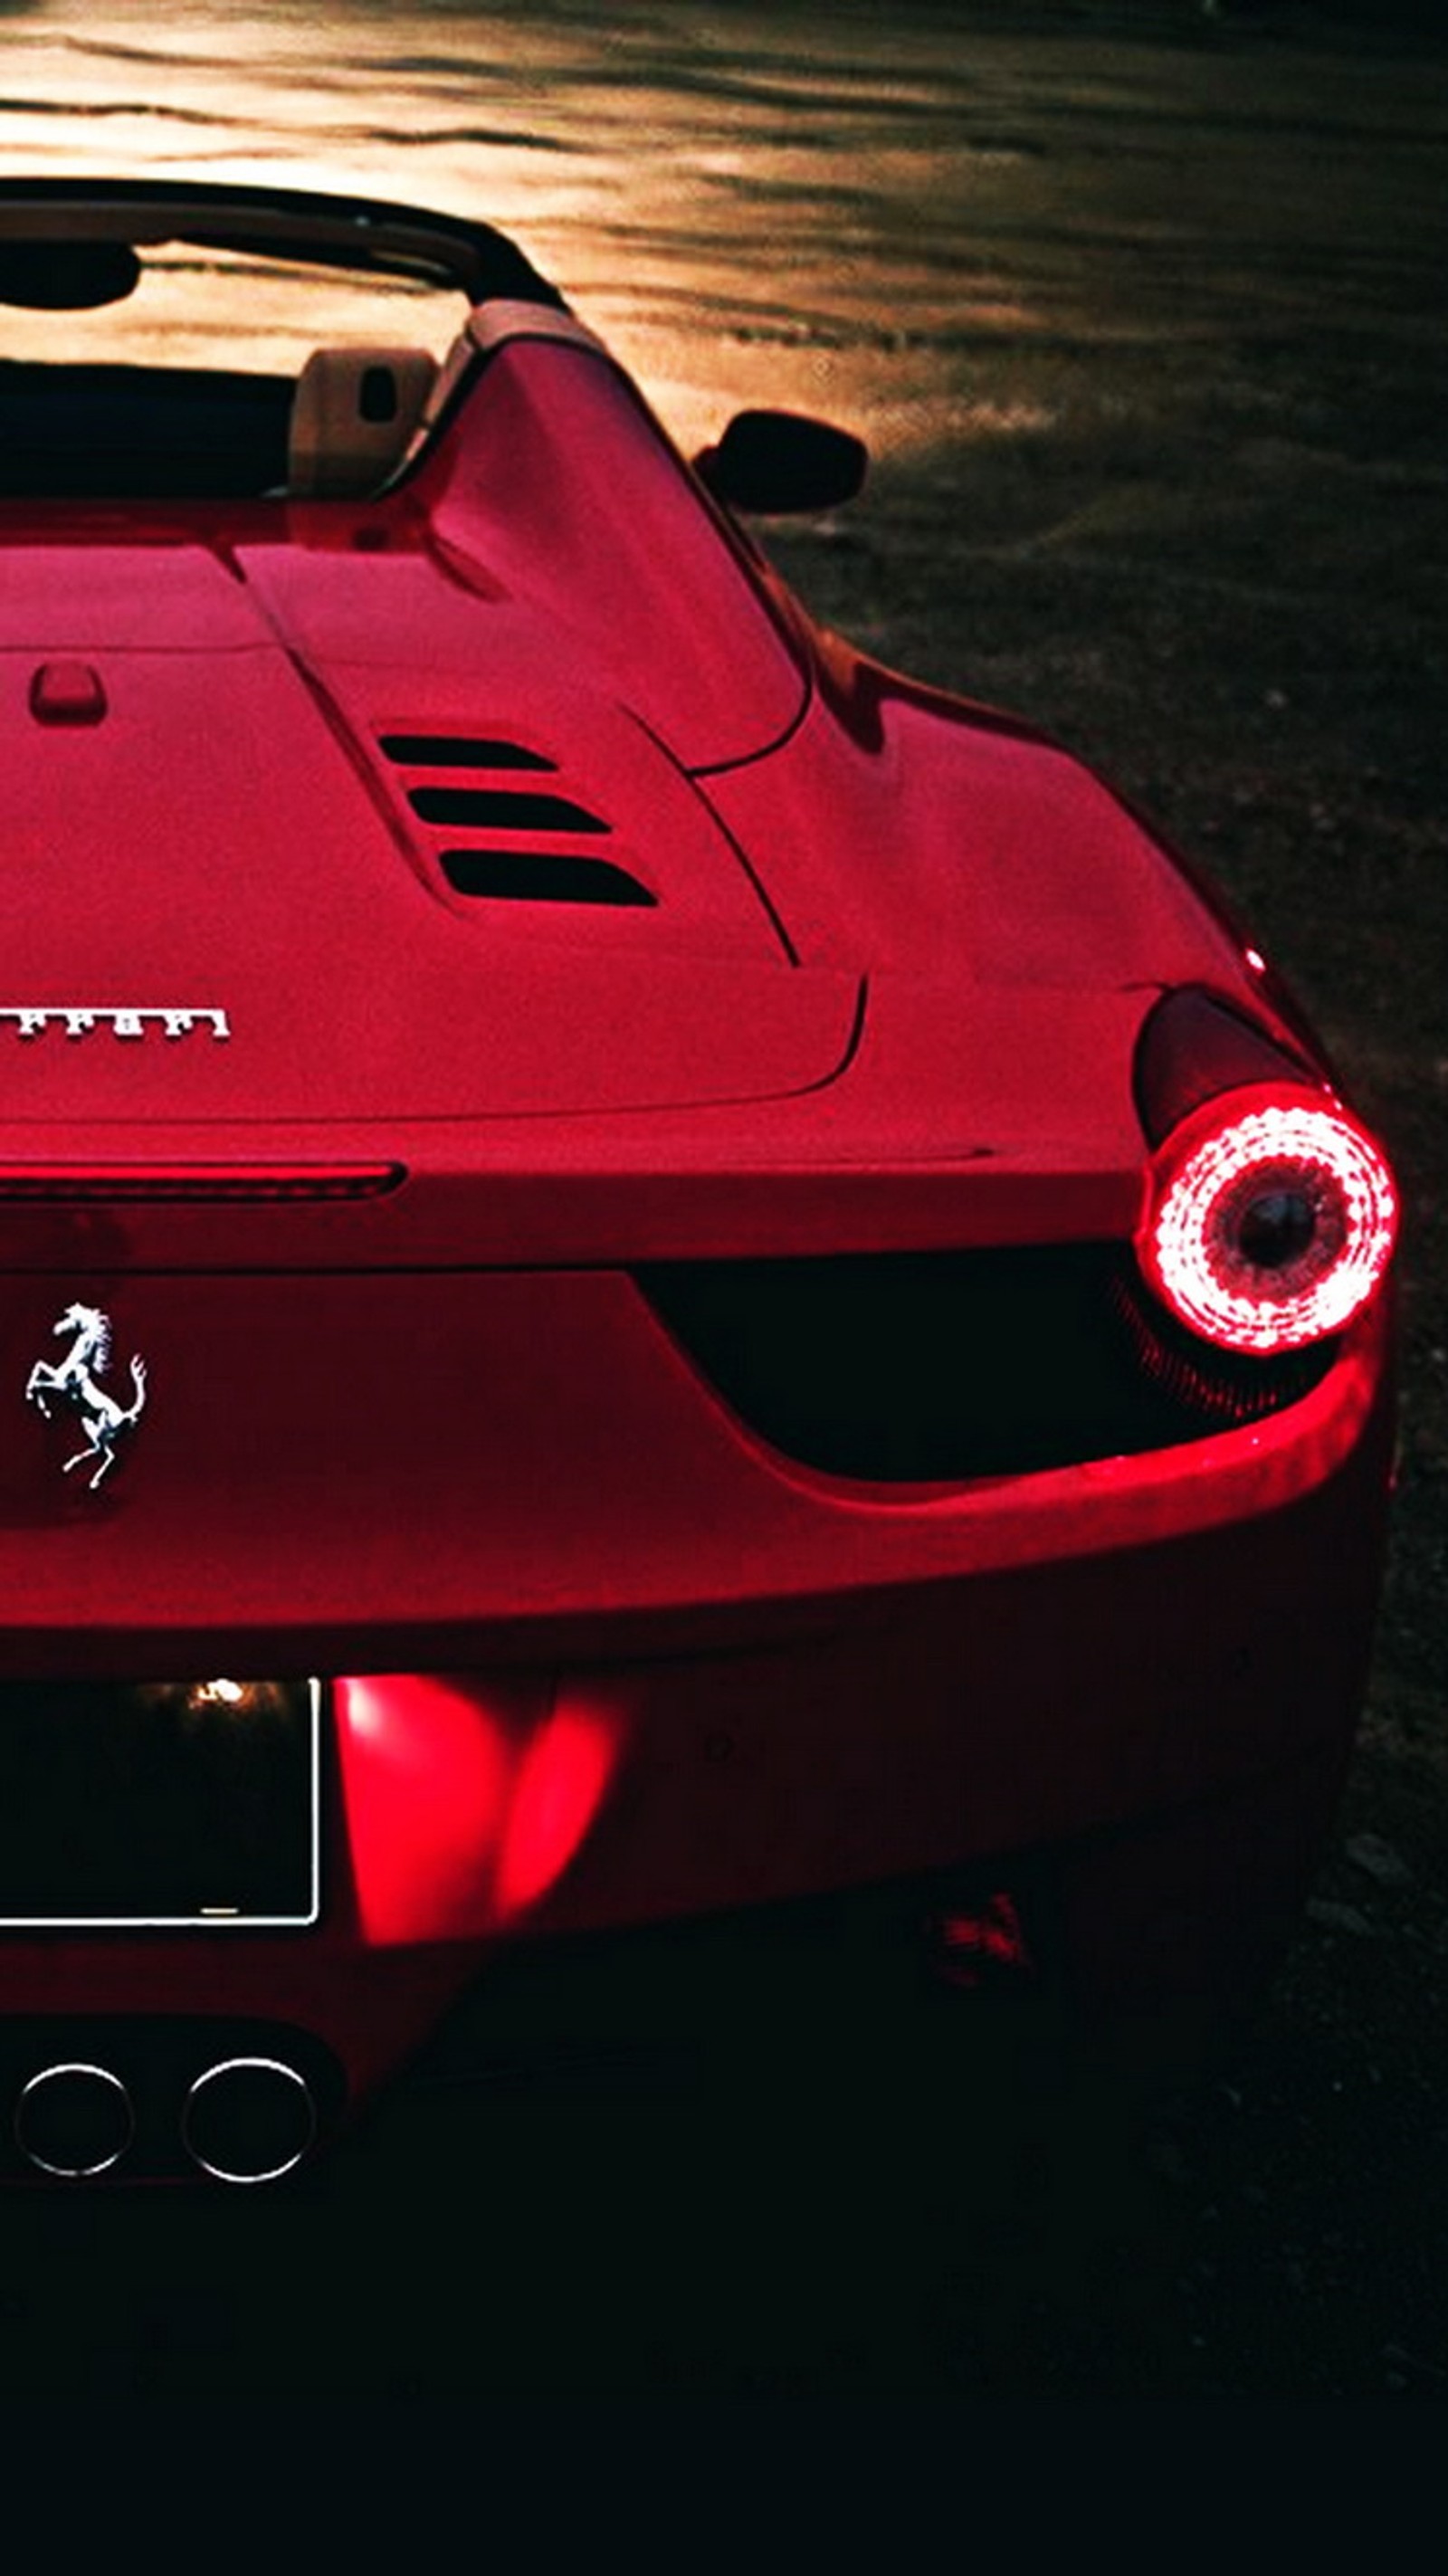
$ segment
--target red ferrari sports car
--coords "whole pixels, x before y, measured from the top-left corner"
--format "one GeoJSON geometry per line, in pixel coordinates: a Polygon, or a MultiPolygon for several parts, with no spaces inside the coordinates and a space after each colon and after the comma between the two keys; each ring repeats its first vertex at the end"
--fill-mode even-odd
{"type": "Polygon", "coordinates": [[[750,513],[835,505],[859,484],[864,452],[824,425],[750,412],[690,464],[592,333],[493,229],[403,207],[268,188],[24,180],[0,184],[0,604],[7,823],[3,884],[0,1688],[0,2164],[10,2177],[277,2176],[430,2045],[514,2046],[531,1963],[662,1953],[686,2024],[733,1940],[791,2031],[862,2031],[939,1996],[954,2049],[1001,2000],[1120,2037],[1214,2025],[1252,1995],[1298,1905],[1337,1791],[1364,1678],[1390,1469],[1391,1175],[1271,972],[1200,884],[1102,782],[1027,725],[898,677],[813,626],[746,533],[750,513]]]}

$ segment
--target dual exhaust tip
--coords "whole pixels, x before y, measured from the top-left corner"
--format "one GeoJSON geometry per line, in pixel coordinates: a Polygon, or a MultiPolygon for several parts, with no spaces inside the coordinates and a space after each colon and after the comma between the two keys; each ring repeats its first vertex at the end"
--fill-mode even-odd
{"type": "MultiPolygon", "coordinates": [[[[295,2068],[274,2057],[240,2055],[217,2060],[189,2084],[180,2115],[180,2139],[190,2162],[211,2179],[236,2185],[280,2180],[301,2162],[317,2135],[317,2113],[311,2089],[295,2068]]],[[[113,2170],[127,2153],[135,2133],[134,2109],[128,2088],[110,2068],[73,2060],[46,2066],[25,2083],[15,2109],[14,2132],[22,2153],[41,2174],[64,2180],[94,2180],[113,2170]]]]}

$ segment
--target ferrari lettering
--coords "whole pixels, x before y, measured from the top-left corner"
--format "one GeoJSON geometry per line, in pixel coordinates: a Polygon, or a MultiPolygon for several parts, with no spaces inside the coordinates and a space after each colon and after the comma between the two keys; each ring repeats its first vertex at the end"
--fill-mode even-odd
{"type": "Polygon", "coordinates": [[[208,1006],[164,1006],[14,1005],[0,1007],[0,1023],[11,1023],[20,1040],[35,1041],[53,1029],[62,1031],[68,1040],[80,1040],[105,1027],[115,1039],[136,1041],[157,1033],[154,1023],[165,1040],[175,1041],[208,1028],[214,1042],[225,1042],[232,1035],[225,1010],[208,1006]]]}

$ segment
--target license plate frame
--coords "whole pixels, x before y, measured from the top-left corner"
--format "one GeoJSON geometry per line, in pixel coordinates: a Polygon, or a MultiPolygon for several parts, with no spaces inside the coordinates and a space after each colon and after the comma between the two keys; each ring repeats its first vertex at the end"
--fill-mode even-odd
{"type": "Polygon", "coordinates": [[[306,1930],[320,1920],[320,1758],[325,1686],[311,1677],[295,1681],[171,1683],[72,1681],[0,1684],[0,1932],[306,1930]]]}

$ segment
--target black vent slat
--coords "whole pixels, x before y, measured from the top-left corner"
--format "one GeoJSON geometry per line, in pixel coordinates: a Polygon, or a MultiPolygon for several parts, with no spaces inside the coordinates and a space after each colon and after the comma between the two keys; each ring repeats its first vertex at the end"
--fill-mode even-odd
{"type": "Polygon", "coordinates": [[[425,822],[447,826],[596,835],[608,833],[607,823],[565,797],[501,789],[448,788],[422,788],[411,791],[409,800],[415,812],[425,822]]]}
{"type": "Polygon", "coordinates": [[[448,882],[456,892],[471,897],[613,906],[653,907],[657,898],[638,880],[612,862],[565,853],[505,850],[461,849],[442,852],[441,863],[448,882]]]}
{"type": "Polygon", "coordinates": [[[381,736],[379,745],[387,757],[400,766],[436,769],[523,770],[552,773],[556,765],[542,755],[516,744],[487,738],[402,734],[381,736]]]}
{"type": "Polygon", "coordinates": [[[1093,1243],[949,1252],[656,1264],[636,1272],[637,1283],[674,1337],[736,1413],[783,1453],[834,1474],[880,1481],[934,1481],[1043,1472],[1079,1462],[1175,1446],[1258,1418],[1300,1398],[1331,1363],[1326,1348],[1273,1361],[1241,1361],[1197,1343],[1188,1351],[1164,1314],[1158,1321],[1135,1294],[1131,1247],[1093,1243]]]}

